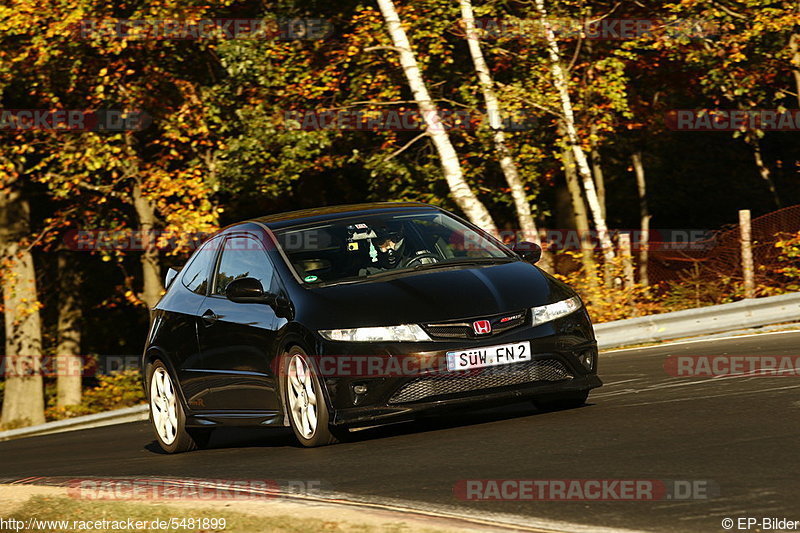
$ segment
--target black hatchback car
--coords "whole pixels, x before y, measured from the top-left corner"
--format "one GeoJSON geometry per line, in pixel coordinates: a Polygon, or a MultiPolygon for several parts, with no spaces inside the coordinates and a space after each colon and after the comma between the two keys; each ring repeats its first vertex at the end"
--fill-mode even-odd
{"type": "Polygon", "coordinates": [[[160,446],[169,453],[203,447],[214,427],[243,425],[290,426],[300,443],[309,447],[330,444],[350,429],[409,419],[423,413],[460,406],[478,407],[530,399],[550,408],[584,405],[590,390],[602,384],[597,375],[597,347],[588,314],[574,291],[533,265],[542,253],[539,247],[525,242],[510,249],[475,226],[439,208],[419,203],[379,203],[305,210],[247,221],[224,228],[201,245],[180,272],[169,269],[166,293],[154,309],[142,363],[153,428],[160,446]]]}

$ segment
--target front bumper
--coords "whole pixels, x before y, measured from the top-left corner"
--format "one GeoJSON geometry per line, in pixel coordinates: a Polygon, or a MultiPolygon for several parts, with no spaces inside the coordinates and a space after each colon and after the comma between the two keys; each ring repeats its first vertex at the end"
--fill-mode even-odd
{"type": "Polygon", "coordinates": [[[543,396],[576,395],[603,385],[597,374],[597,347],[590,321],[584,309],[566,317],[537,327],[521,326],[504,333],[479,339],[440,340],[422,343],[345,343],[320,340],[317,352],[323,363],[338,360],[378,359],[382,363],[375,368],[407,369],[407,364],[390,364],[399,361],[419,360],[424,371],[411,373],[399,372],[352,372],[354,365],[339,365],[339,372],[321,372],[331,410],[331,424],[342,427],[393,422],[411,418],[422,413],[471,406],[481,407],[543,396]],[[444,355],[448,351],[518,342],[530,341],[533,355],[531,361],[460,372],[447,372],[444,355]],[[588,354],[592,356],[592,368],[586,368],[579,358],[588,354]]]}

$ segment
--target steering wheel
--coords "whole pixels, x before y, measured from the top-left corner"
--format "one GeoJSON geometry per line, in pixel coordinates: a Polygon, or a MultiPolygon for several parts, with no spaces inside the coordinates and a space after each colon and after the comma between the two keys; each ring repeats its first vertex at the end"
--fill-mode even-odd
{"type": "Polygon", "coordinates": [[[422,264],[421,261],[423,259],[431,259],[435,263],[440,261],[440,257],[433,253],[429,252],[425,252],[414,256],[407,260],[404,266],[404,268],[410,267],[416,263],[422,264]]]}

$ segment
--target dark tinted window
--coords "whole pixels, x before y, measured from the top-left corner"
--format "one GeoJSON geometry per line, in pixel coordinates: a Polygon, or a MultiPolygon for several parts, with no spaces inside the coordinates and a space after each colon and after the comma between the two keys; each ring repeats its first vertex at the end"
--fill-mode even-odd
{"type": "Polygon", "coordinates": [[[221,241],[219,238],[214,238],[204,244],[196,251],[183,271],[181,278],[183,285],[190,290],[198,294],[205,295],[207,291],[209,274],[211,264],[214,260],[217,247],[221,241]]]}
{"type": "Polygon", "coordinates": [[[262,246],[257,240],[247,237],[231,237],[226,240],[215,278],[214,294],[224,295],[228,284],[233,280],[248,277],[259,279],[265,291],[271,291],[274,271],[273,266],[262,246]]]}
{"type": "Polygon", "coordinates": [[[355,215],[325,222],[318,225],[307,225],[296,228],[289,227],[275,231],[278,241],[299,278],[308,283],[333,283],[345,280],[352,281],[365,280],[376,275],[406,271],[411,272],[421,268],[455,268],[460,262],[466,268],[473,268],[475,263],[494,264],[518,259],[506,249],[477,230],[442,212],[426,210],[418,212],[405,212],[355,215]]]}

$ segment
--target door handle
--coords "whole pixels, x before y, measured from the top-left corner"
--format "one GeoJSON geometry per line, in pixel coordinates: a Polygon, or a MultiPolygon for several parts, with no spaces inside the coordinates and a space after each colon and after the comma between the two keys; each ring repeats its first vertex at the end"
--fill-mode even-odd
{"type": "Polygon", "coordinates": [[[207,309],[203,314],[201,318],[202,318],[206,326],[211,326],[217,321],[219,317],[211,309],[207,309]]]}

